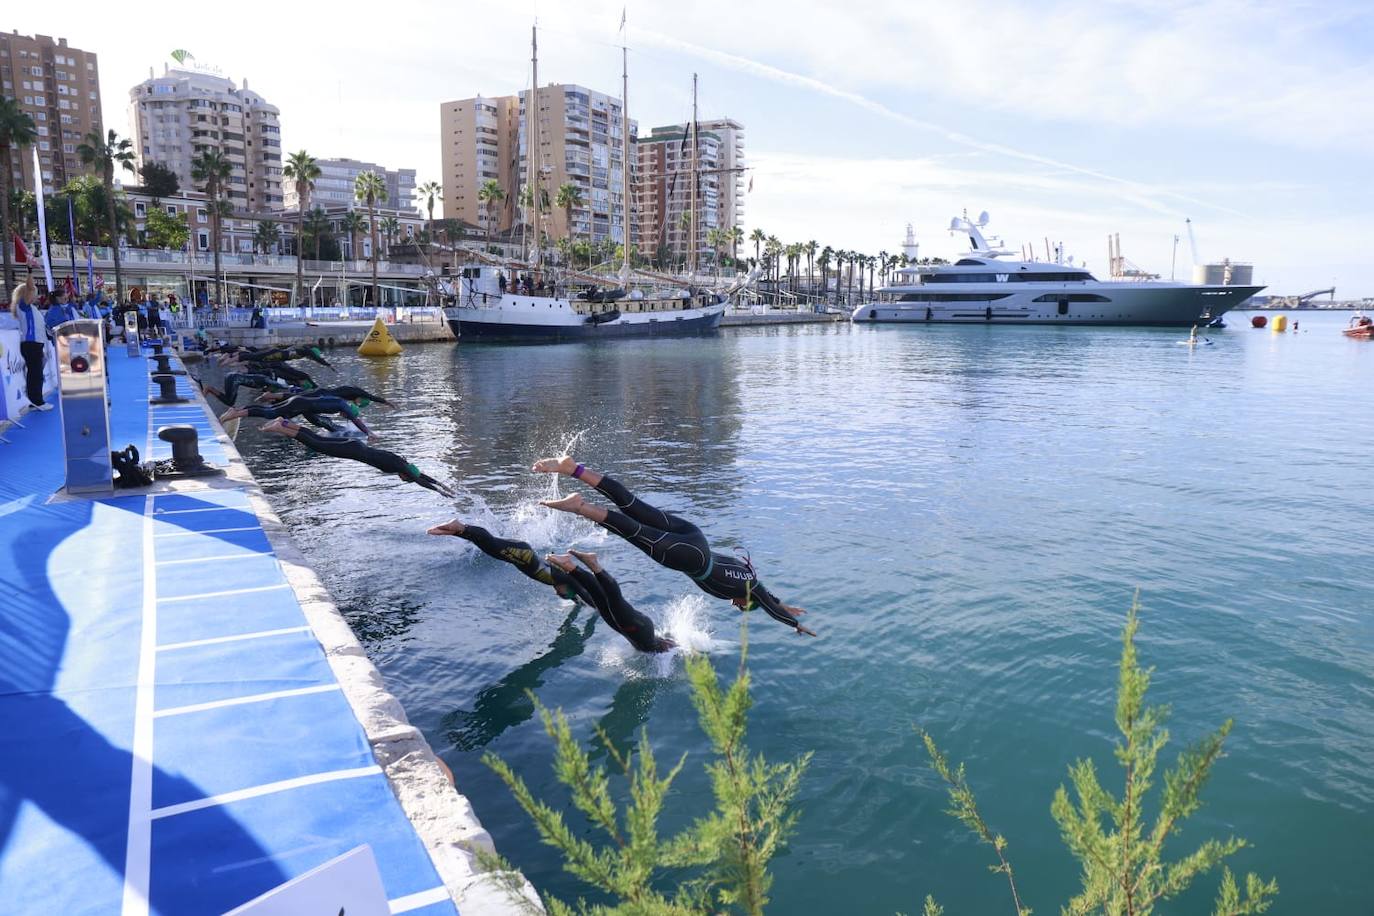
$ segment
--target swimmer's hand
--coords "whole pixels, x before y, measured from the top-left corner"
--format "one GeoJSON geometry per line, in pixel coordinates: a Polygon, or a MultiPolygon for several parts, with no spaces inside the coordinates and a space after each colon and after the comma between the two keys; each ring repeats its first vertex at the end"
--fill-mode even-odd
{"type": "Polygon", "coordinates": [[[782,607],[794,615],[800,615],[808,613],[805,609],[798,607],[785,604],[782,604],[782,607]]]}
{"type": "Polygon", "coordinates": [[[805,634],[813,637],[817,637],[817,633],[799,624],[795,627],[795,632],[799,635],[805,634]]]}

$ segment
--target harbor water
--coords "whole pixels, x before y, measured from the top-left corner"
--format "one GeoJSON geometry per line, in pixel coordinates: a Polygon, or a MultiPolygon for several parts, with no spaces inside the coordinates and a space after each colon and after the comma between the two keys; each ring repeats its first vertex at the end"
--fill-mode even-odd
{"type": "MultiPolygon", "coordinates": [[[[1077,889],[1078,870],[1048,812],[1073,759],[1091,755],[1109,789],[1122,783],[1111,749],[1120,628],[1137,588],[1142,599],[1141,657],[1156,669],[1150,697],[1173,708],[1167,757],[1234,716],[1235,728],[1196,814],[1166,848],[1176,858],[1211,836],[1248,838],[1232,868],[1278,878],[1283,912],[1368,913],[1374,905],[1374,874],[1365,866],[1374,813],[1374,589],[1369,572],[1374,434],[1368,411],[1374,344],[1341,337],[1347,313],[1301,313],[1298,334],[1251,330],[1246,312],[1193,348],[1179,329],[805,326],[726,330],[711,338],[538,346],[413,345],[391,361],[332,352],[340,377],[397,400],[398,411],[368,410],[381,442],[459,490],[455,503],[354,463],[317,457],[244,421],[237,445],[410,716],[448,763],[499,847],[538,887],[567,899],[583,893],[480,757],[495,752],[560,809],[566,797],[551,775],[551,747],[524,692],[565,711],[584,740],[599,726],[622,745],[646,727],[662,762],[690,754],[663,823],[672,831],[708,808],[707,744],[697,725],[680,659],[639,657],[601,621],[457,539],[426,537],[424,528],[453,515],[545,549],[595,549],[630,601],[731,674],[737,665],[742,614],[582,520],[540,508],[536,501],[581,487],[527,472],[533,459],[566,451],[702,526],[720,550],[748,549],[763,582],[786,602],[803,606],[818,639],[803,638],[758,612],[746,616],[754,693],[750,745],[775,761],[815,751],[799,800],[803,813],[789,850],[775,862],[773,913],[916,912],[929,892],[955,913],[1010,912],[1005,880],[986,871],[993,856],[952,819],[915,729],[926,728],[967,771],[989,825],[1006,836],[1024,903],[1051,913],[1077,889]]],[[[1168,911],[1209,913],[1219,877],[1212,874],[1168,911]]]]}

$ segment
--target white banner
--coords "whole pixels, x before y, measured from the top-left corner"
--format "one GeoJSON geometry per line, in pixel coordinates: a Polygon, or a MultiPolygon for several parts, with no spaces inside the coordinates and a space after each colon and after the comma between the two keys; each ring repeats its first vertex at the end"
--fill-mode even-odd
{"type": "Polygon", "coordinates": [[[29,404],[25,392],[25,367],[20,348],[20,334],[18,330],[0,329],[0,420],[17,420],[20,410],[29,404]]]}

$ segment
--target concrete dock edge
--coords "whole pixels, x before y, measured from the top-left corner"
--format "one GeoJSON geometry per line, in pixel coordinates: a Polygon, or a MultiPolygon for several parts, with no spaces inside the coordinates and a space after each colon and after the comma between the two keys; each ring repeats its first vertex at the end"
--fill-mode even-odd
{"type": "MultiPolygon", "coordinates": [[[[388,691],[383,680],[330,595],[272,507],[232,441],[215,418],[214,423],[231,465],[227,476],[242,485],[294,593],[396,797],[426,849],[440,877],[462,916],[501,916],[544,912],[536,891],[522,876],[518,876],[524,899],[515,899],[506,880],[483,872],[476,850],[496,851],[491,838],[468,801],[449,780],[447,770],[419,730],[410,723],[400,702],[388,691]]],[[[215,417],[202,392],[196,392],[199,404],[215,417]]]]}

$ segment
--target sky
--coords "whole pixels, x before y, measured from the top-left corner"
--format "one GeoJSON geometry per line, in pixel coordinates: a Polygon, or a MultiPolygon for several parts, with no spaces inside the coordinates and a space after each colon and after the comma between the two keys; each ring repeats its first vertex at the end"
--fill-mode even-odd
{"type": "Polygon", "coordinates": [[[1368,2],[1059,0],[1002,3],[791,0],[635,2],[591,0],[373,4],[269,4],[248,0],[223,9],[209,29],[186,4],[145,3],[136,15],[111,16],[109,3],[16,4],[6,18],[9,29],[58,36],[99,56],[105,125],[128,134],[128,91],[182,47],[280,107],[284,150],[369,160],[439,180],[439,106],[444,100],[514,93],[530,84],[530,27],[538,22],[540,84],[567,82],[619,94],[621,43],[629,47],[630,113],[642,131],[690,117],[692,73],[699,74],[699,115],[743,122],[752,190],[745,199],[745,230],[869,253],[898,251],[910,223],[925,255],[947,256],[968,246],[966,238],[946,231],[952,216],[990,212],[989,229],[1013,249],[1061,242],[1076,261],[1105,276],[1107,235],[1119,232],[1125,258],[1144,269],[1187,279],[1194,259],[1185,220],[1191,219],[1199,261],[1249,261],[1271,294],[1294,294],[1335,285],[1339,298],[1374,297],[1374,5],[1368,2]]]}

